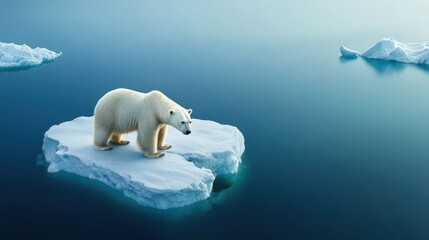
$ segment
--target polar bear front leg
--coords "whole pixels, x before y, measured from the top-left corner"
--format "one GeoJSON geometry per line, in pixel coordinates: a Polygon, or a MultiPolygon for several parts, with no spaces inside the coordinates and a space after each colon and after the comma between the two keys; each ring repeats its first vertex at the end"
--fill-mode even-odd
{"type": "Polygon", "coordinates": [[[110,138],[111,132],[99,127],[95,127],[94,132],[94,138],[93,140],[94,148],[98,150],[107,151],[112,149],[112,147],[108,146],[107,143],[108,139],[110,138]]]}
{"type": "Polygon", "coordinates": [[[127,140],[122,139],[122,133],[114,132],[116,133],[113,133],[110,139],[110,142],[114,144],[121,145],[125,145],[129,144],[129,141],[127,140]]]}
{"type": "Polygon", "coordinates": [[[164,150],[169,149],[173,146],[165,143],[165,139],[167,134],[167,125],[165,125],[161,127],[158,133],[158,149],[164,150]]]}
{"type": "Polygon", "coordinates": [[[160,158],[164,156],[166,154],[157,151],[157,145],[158,131],[154,130],[146,132],[142,132],[138,131],[138,134],[137,141],[140,148],[143,152],[146,157],[150,158],[160,158]]]}

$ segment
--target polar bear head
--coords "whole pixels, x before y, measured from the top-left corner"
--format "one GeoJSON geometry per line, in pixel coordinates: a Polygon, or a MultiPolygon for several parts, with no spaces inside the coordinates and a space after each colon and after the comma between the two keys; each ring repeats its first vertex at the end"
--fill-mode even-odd
{"type": "Polygon", "coordinates": [[[169,110],[170,119],[169,124],[170,125],[174,127],[183,133],[183,134],[188,135],[191,133],[191,125],[192,121],[190,116],[192,112],[192,109],[185,109],[181,108],[179,109],[173,109],[169,110]]]}

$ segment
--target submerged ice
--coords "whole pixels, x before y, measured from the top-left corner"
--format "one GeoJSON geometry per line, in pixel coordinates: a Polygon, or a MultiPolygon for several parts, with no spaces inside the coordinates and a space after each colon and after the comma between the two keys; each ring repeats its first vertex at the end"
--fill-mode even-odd
{"type": "Polygon", "coordinates": [[[26,45],[19,45],[11,43],[6,43],[0,42],[0,69],[21,68],[38,66],[44,63],[52,61],[56,58],[61,55],[61,53],[57,53],[49,50],[45,48],[31,48],[26,45]]]}
{"type": "Polygon", "coordinates": [[[244,138],[240,131],[235,127],[205,120],[193,119],[193,131],[191,135],[184,135],[174,129],[170,129],[166,142],[172,144],[173,148],[167,151],[165,157],[158,159],[149,159],[144,157],[136,143],[136,133],[130,133],[123,137],[130,140],[130,145],[120,146],[113,145],[114,149],[110,151],[99,151],[92,148],[93,129],[93,117],[80,117],[71,121],[52,126],[45,134],[43,145],[43,151],[48,165],[48,172],[54,172],[63,171],[99,181],[121,192],[141,205],[161,209],[166,209],[184,206],[206,199],[210,196],[215,176],[219,174],[232,174],[237,172],[244,149],[244,138]]]}
{"type": "Polygon", "coordinates": [[[429,64],[429,42],[423,43],[402,43],[397,41],[393,38],[384,38],[378,42],[368,49],[362,53],[357,52],[346,48],[343,46],[340,47],[340,51],[343,57],[355,57],[359,56],[370,59],[377,59],[394,61],[407,63],[420,64],[429,64]]]}

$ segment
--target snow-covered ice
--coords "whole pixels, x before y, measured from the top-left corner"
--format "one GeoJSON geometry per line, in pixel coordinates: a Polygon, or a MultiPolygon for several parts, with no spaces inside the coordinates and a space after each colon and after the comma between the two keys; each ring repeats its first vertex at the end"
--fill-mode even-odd
{"type": "Polygon", "coordinates": [[[79,117],[71,121],[52,126],[45,134],[43,145],[43,152],[48,163],[48,172],[64,171],[99,181],[121,192],[141,205],[161,209],[165,209],[185,206],[208,198],[212,190],[213,182],[216,175],[237,173],[244,149],[244,138],[240,131],[235,127],[205,120],[193,119],[193,130],[191,135],[184,135],[170,126],[166,142],[173,145],[164,157],[157,159],[150,159],[143,156],[135,141],[137,133],[124,134],[124,138],[130,140],[130,144],[123,146],[111,145],[115,148],[110,151],[99,151],[92,148],[93,129],[93,117],[79,117]]]}
{"type": "Polygon", "coordinates": [[[19,45],[12,43],[6,43],[0,42],[0,69],[21,68],[38,66],[44,63],[52,61],[56,58],[62,54],[51,51],[45,48],[31,48],[25,44],[19,45]]]}
{"type": "Polygon", "coordinates": [[[237,173],[241,160],[241,156],[244,151],[244,138],[240,131],[236,128],[228,125],[223,125],[213,121],[193,119],[192,128],[192,134],[188,135],[184,135],[180,132],[170,127],[168,132],[167,143],[170,139],[175,142],[174,147],[166,151],[183,156],[186,159],[193,162],[198,167],[203,167],[211,170],[214,175],[237,173]]]}
{"type": "Polygon", "coordinates": [[[349,49],[343,46],[340,47],[340,52],[342,55],[343,56],[349,58],[354,58],[358,57],[360,53],[356,51],[349,49]]]}
{"type": "Polygon", "coordinates": [[[362,53],[357,52],[346,48],[341,45],[340,50],[341,54],[345,57],[349,57],[354,54],[360,55],[362,57],[370,59],[377,59],[394,61],[407,63],[420,64],[429,64],[429,42],[421,43],[401,43],[390,37],[391,38],[384,38],[362,53]]]}

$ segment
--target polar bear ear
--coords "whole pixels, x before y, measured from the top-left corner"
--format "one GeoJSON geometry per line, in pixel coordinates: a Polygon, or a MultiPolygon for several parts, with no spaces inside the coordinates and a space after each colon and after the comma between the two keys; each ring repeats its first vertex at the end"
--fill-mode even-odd
{"type": "Polygon", "coordinates": [[[191,116],[192,112],[192,109],[188,109],[187,111],[191,116]]]}
{"type": "Polygon", "coordinates": [[[172,115],[174,114],[174,110],[169,110],[169,114],[172,115]]]}

